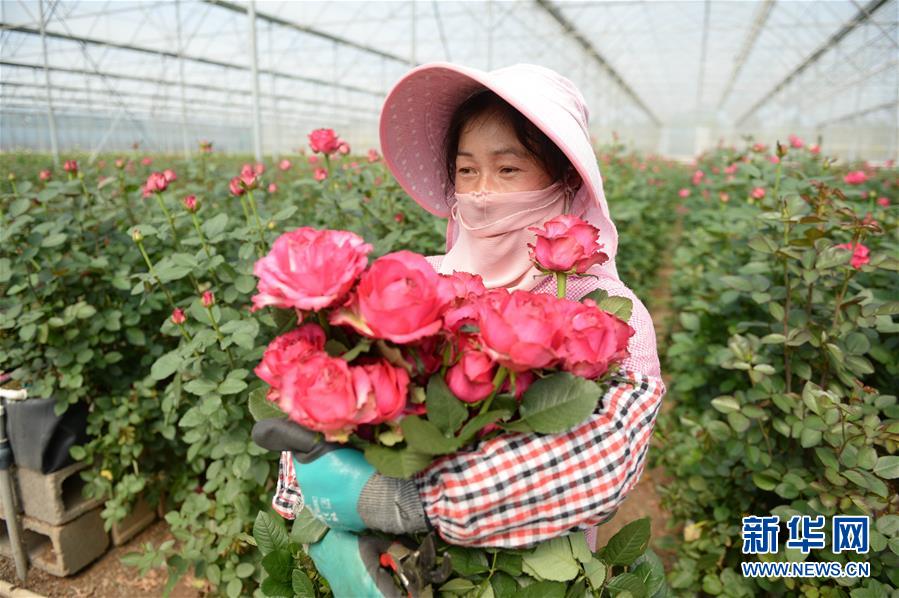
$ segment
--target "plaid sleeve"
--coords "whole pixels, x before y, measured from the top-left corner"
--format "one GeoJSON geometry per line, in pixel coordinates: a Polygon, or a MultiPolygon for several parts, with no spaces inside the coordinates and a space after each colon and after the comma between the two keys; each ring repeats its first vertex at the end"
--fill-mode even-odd
{"type": "Polygon", "coordinates": [[[447,542],[460,545],[520,548],[576,530],[585,530],[610,518],[642,474],[653,428],[666,388],[661,378],[630,370],[619,370],[594,413],[587,421],[565,433],[552,435],[515,433],[493,438],[468,450],[443,457],[415,477],[430,522],[447,542]]]}
{"type": "Polygon", "coordinates": [[[304,505],[303,497],[296,479],[291,452],[282,450],[279,465],[278,480],[275,494],[272,501],[272,508],[283,517],[292,520],[302,509],[304,505]]]}

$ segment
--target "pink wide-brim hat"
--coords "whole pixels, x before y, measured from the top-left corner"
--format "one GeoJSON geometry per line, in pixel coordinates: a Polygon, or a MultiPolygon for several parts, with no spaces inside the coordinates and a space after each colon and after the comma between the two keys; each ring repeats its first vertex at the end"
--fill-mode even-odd
{"type": "Polygon", "coordinates": [[[437,216],[448,218],[447,251],[455,238],[450,210],[453,200],[446,170],[444,145],[451,118],[457,107],[476,92],[486,89],[493,91],[524,115],[564,152],[584,183],[575,200],[580,212],[589,216],[588,220],[600,229],[600,240],[614,265],[614,255],[617,251],[617,233],[610,217],[602,185],[602,179],[592,145],[588,125],[589,114],[583,96],[571,81],[548,68],[530,64],[518,64],[488,72],[446,62],[433,62],[413,68],[399,80],[387,95],[381,112],[379,129],[382,153],[386,164],[404,190],[427,211],[437,216]]]}

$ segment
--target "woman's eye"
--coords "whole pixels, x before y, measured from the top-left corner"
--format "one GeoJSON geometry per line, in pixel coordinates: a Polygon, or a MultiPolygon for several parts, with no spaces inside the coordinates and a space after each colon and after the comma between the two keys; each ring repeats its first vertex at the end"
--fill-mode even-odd
{"type": "Polygon", "coordinates": [[[520,169],[517,168],[511,167],[505,167],[501,169],[501,172],[511,173],[512,172],[516,172],[520,169]]]}
{"type": "Polygon", "coordinates": [[[460,174],[469,174],[472,170],[471,168],[465,167],[461,167],[456,170],[460,174]]]}

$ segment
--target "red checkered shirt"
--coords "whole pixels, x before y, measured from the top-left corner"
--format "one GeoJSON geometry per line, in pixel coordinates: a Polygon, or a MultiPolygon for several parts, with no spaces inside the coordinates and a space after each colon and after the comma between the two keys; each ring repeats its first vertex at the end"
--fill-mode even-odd
{"type": "MultiPolygon", "coordinates": [[[[548,435],[525,433],[505,434],[438,459],[414,477],[427,517],[443,539],[457,545],[521,548],[577,530],[588,530],[610,518],[642,475],[654,425],[666,388],[660,376],[654,328],[646,308],[623,283],[609,279],[585,277],[569,279],[566,296],[576,301],[596,288],[604,288],[610,295],[628,297],[634,304],[629,324],[637,330],[628,343],[631,356],[624,362],[590,418],[565,433],[548,435]]],[[[290,520],[302,508],[303,498],[296,481],[290,452],[282,452],[277,489],[272,503],[275,510],[290,520]]],[[[534,291],[556,294],[555,279],[549,275],[534,291]]],[[[436,269],[442,256],[429,256],[428,260],[436,269]]]]}

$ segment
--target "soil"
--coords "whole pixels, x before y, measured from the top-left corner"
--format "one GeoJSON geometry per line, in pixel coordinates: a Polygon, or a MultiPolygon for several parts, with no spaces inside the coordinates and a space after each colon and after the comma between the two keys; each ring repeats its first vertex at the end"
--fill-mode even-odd
{"type": "MultiPolygon", "coordinates": [[[[154,569],[141,577],[137,569],[125,566],[120,560],[126,553],[140,551],[146,542],[156,545],[172,538],[167,525],[164,521],[158,520],[126,544],[110,549],[99,559],[75,575],[67,578],[56,577],[36,568],[31,568],[24,583],[17,582],[13,560],[0,556],[0,579],[19,587],[47,597],[84,598],[155,598],[161,596],[167,579],[165,567],[154,569]]],[[[194,584],[199,585],[196,580],[188,576],[180,580],[171,594],[172,598],[199,598],[204,595],[194,584]]]]}

